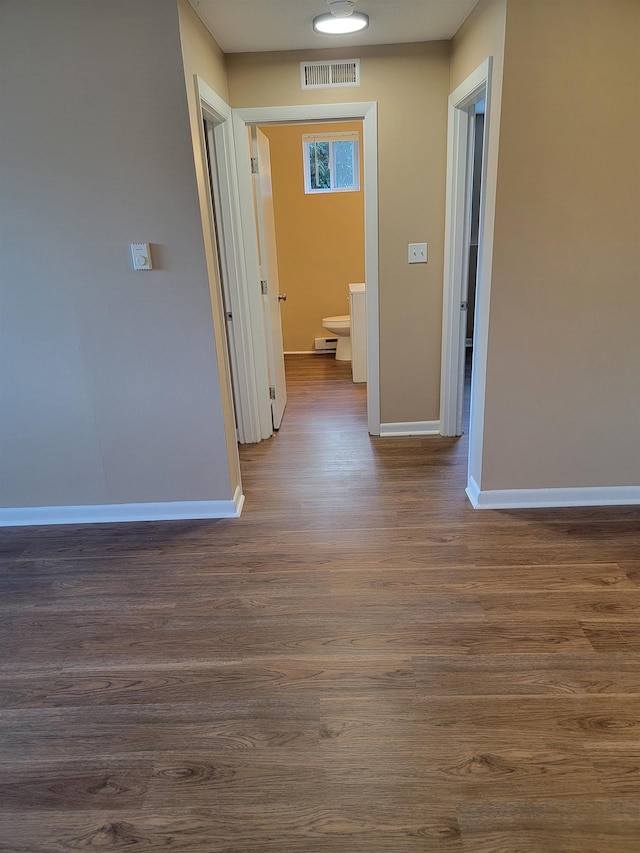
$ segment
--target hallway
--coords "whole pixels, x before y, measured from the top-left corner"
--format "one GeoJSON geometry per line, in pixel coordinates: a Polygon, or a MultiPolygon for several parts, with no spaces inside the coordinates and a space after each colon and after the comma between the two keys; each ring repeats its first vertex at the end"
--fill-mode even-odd
{"type": "Polygon", "coordinates": [[[476,512],[466,500],[466,437],[370,438],[367,433],[365,388],[350,381],[350,366],[323,355],[287,358],[289,402],[281,430],[271,441],[240,448],[246,506],[240,520],[7,529],[0,536],[0,827],[0,852],[49,853],[82,849],[247,853],[586,853],[635,853],[640,842],[640,508],[476,512]]]}

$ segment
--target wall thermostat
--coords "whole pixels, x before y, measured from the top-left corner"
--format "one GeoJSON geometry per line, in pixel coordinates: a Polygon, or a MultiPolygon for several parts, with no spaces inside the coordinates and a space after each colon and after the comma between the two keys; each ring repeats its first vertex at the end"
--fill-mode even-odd
{"type": "Polygon", "coordinates": [[[152,270],[152,264],[149,243],[132,243],[131,246],[133,265],[134,270],[152,270]]]}

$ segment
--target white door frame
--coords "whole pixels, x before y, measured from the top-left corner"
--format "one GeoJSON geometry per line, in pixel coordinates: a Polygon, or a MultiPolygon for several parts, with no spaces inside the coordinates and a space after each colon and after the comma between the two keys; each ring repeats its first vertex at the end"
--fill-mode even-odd
{"type": "Polygon", "coordinates": [[[377,104],[373,102],[354,103],[247,108],[232,110],[233,131],[239,199],[239,215],[244,251],[244,268],[246,275],[246,322],[252,333],[244,354],[245,360],[254,362],[257,385],[253,402],[253,417],[262,427],[261,439],[269,437],[272,433],[266,357],[266,344],[262,322],[262,306],[259,279],[258,249],[253,202],[248,125],[318,122],[336,120],[363,120],[365,252],[365,266],[367,325],[367,399],[369,432],[373,435],[380,435],[379,340],[377,137],[377,104]]]}
{"type": "Polygon", "coordinates": [[[484,249],[486,200],[488,191],[487,170],[491,124],[492,88],[492,57],[488,57],[449,97],[446,216],[443,303],[443,321],[440,418],[442,435],[453,436],[462,434],[462,384],[464,380],[464,363],[466,328],[466,310],[461,309],[462,302],[466,300],[468,281],[468,247],[470,242],[473,123],[473,107],[482,97],[486,99],[478,245],[478,265],[471,409],[469,448],[469,470],[472,470],[472,455],[478,445],[472,439],[475,431],[481,432],[484,419],[484,380],[486,369],[490,277],[484,249]]]}
{"type": "MultiPolygon", "coordinates": [[[[265,437],[257,413],[255,401],[262,386],[262,377],[256,373],[252,352],[252,328],[248,319],[251,315],[242,241],[243,237],[233,139],[231,108],[196,74],[194,78],[200,110],[199,122],[203,154],[205,158],[203,118],[207,118],[213,125],[214,147],[211,153],[215,202],[218,212],[219,237],[218,242],[223,273],[221,286],[224,290],[225,301],[231,312],[233,319],[226,321],[232,371],[236,381],[233,391],[228,389],[235,398],[238,439],[241,443],[255,443],[265,437]]],[[[213,228],[213,216],[210,210],[210,221],[213,228]]]]}

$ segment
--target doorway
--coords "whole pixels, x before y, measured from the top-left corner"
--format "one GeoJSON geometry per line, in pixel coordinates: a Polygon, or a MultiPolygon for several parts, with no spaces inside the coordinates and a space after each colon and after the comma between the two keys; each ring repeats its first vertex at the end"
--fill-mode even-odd
{"type": "Polygon", "coordinates": [[[471,187],[471,215],[469,252],[466,302],[467,300],[466,336],[467,361],[469,355],[473,350],[473,340],[475,324],[475,311],[478,263],[480,211],[480,199],[482,183],[482,161],[484,146],[484,130],[485,104],[484,99],[475,105],[475,114],[472,119],[473,129],[473,140],[472,144],[473,156],[471,187]]]}
{"type": "MultiPolygon", "coordinates": [[[[336,366],[336,337],[323,326],[322,318],[349,315],[352,300],[359,303],[361,297],[351,295],[349,285],[365,281],[364,196],[361,169],[362,122],[292,123],[251,126],[254,182],[266,328],[269,347],[275,339],[280,342],[278,354],[269,354],[270,385],[274,387],[272,406],[279,416],[274,426],[279,427],[287,387],[281,389],[278,374],[273,366],[282,350],[289,369],[305,355],[325,360],[328,377],[331,365],[336,366]]],[[[362,382],[366,389],[366,375],[360,375],[361,351],[357,345],[354,381],[362,382]]],[[[359,344],[359,304],[354,309],[356,325],[353,342],[359,344]]]]}
{"type": "Polygon", "coordinates": [[[444,288],[441,388],[441,435],[458,436],[462,434],[464,389],[467,340],[472,337],[473,361],[471,376],[471,411],[469,423],[469,469],[467,491],[468,495],[475,464],[479,464],[484,412],[484,394],[488,332],[489,281],[490,243],[486,241],[487,171],[491,114],[491,79],[492,61],[490,57],[449,96],[449,110],[444,288]]]}
{"type": "Polygon", "coordinates": [[[379,384],[377,195],[377,111],[375,102],[362,103],[243,109],[233,111],[233,125],[238,181],[240,218],[250,304],[250,317],[252,332],[252,359],[257,371],[263,373],[260,383],[266,393],[257,393],[255,406],[263,431],[259,438],[269,438],[273,431],[266,353],[267,344],[264,328],[260,288],[258,240],[256,235],[248,128],[254,125],[261,126],[347,120],[362,121],[363,149],[363,173],[365,220],[365,279],[367,287],[367,415],[369,432],[377,436],[380,431],[379,384]],[[252,275],[256,276],[252,287],[252,275]]]}

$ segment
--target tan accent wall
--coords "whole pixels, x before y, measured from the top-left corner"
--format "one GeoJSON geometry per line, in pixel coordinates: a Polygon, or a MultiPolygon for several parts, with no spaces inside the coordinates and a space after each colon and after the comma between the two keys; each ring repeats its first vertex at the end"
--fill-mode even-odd
{"type": "Polygon", "coordinates": [[[287,294],[287,301],[281,304],[284,346],[285,352],[313,351],[315,338],[328,335],[321,322],[323,317],[349,313],[348,283],[364,281],[364,220],[363,191],[305,194],[304,184],[302,136],[309,133],[358,131],[360,152],[362,148],[361,121],[323,124],[266,126],[261,128],[270,141],[271,165],[280,290],[287,294]]]}
{"type": "Polygon", "coordinates": [[[509,0],[508,6],[494,248],[482,487],[486,489],[638,485],[640,481],[640,95],[640,4],[635,0],[557,0],[549,1],[509,0]]]}
{"type": "Polygon", "coordinates": [[[441,343],[447,104],[449,85],[449,42],[436,42],[333,50],[254,54],[232,54],[227,57],[229,94],[232,107],[270,106],[309,103],[372,101],[378,102],[379,136],[380,343],[381,422],[438,420],[441,343]],[[360,57],[362,87],[302,92],[300,86],[299,61],[327,58],[349,58],[360,57]],[[408,266],[407,243],[420,241],[429,242],[429,264],[408,266]]]}
{"type": "Polygon", "coordinates": [[[218,256],[211,217],[211,196],[201,126],[202,116],[195,77],[200,77],[224,102],[228,100],[224,55],[187,0],[178,0],[178,13],[188,108],[201,219],[201,225],[211,299],[213,324],[221,393],[222,412],[224,419],[228,459],[233,491],[240,485],[240,472],[237,446],[236,427],[231,390],[231,381],[218,256]]]}
{"type": "Polygon", "coordinates": [[[450,73],[450,86],[451,92],[476,70],[488,56],[493,56],[495,61],[495,71],[498,75],[498,94],[500,90],[504,52],[507,0],[480,0],[456,34],[452,42],[450,73]]]}
{"type": "Polygon", "coordinates": [[[230,499],[233,495],[228,468],[209,291],[188,116],[175,0],[68,0],[64,2],[4,0],[0,7],[0,49],[3,122],[0,148],[2,301],[1,501],[4,506],[19,507],[230,499]],[[132,272],[129,243],[149,240],[155,268],[152,272],[132,272]]]}
{"type": "Polygon", "coordinates": [[[228,103],[228,93],[226,72],[225,57],[222,51],[187,0],[178,0],[177,4],[184,63],[188,86],[191,82],[193,74],[198,74],[224,101],[228,103]]]}

